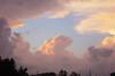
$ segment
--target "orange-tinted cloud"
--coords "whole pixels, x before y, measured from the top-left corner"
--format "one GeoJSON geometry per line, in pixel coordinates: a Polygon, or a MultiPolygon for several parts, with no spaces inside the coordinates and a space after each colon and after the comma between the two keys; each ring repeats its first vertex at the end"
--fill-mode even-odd
{"type": "Polygon", "coordinates": [[[110,37],[106,37],[102,42],[101,46],[108,48],[112,48],[115,47],[115,36],[108,36],[110,37]]]}
{"type": "Polygon", "coordinates": [[[51,39],[44,43],[40,49],[42,53],[50,55],[51,53],[51,55],[56,53],[54,52],[56,51],[65,50],[66,48],[72,41],[71,39],[65,36],[61,35],[57,36],[51,39]]]}
{"type": "Polygon", "coordinates": [[[9,22],[9,24],[12,28],[16,29],[14,28],[20,28],[24,26],[24,23],[20,21],[13,21],[9,22]]]}
{"type": "Polygon", "coordinates": [[[115,26],[115,13],[113,12],[102,12],[97,14],[91,15],[91,16],[87,18],[82,21],[81,22],[80,24],[76,26],[76,30],[81,33],[90,33],[94,32],[101,33],[105,33],[113,35],[115,35],[115,28],[114,30],[115,26]]]}

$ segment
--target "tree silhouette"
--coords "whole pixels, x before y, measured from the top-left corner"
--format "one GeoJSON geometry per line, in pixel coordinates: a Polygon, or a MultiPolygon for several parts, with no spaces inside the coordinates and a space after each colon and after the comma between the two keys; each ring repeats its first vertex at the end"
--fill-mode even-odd
{"type": "Polygon", "coordinates": [[[15,62],[13,59],[1,59],[1,56],[0,59],[0,76],[29,76],[26,71],[27,71],[27,69],[23,69],[21,66],[19,70],[16,69],[15,62]]]}
{"type": "Polygon", "coordinates": [[[59,73],[59,76],[67,76],[67,72],[65,70],[61,70],[59,73]]]}
{"type": "Polygon", "coordinates": [[[31,75],[34,76],[55,76],[57,75],[53,72],[48,72],[50,73],[43,73],[35,75],[31,75]]]}
{"type": "Polygon", "coordinates": [[[19,71],[18,71],[20,76],[29,76],[27,72],[27,68],[20,67],[19,71]]]}
{"type": "Polygon", "coordinates": [[[115,76],[115,72],[114,72],[110,74],[112,75],[110,76],[115,76]]]}
{"type": "Polygon", "coordinates": [[[69,75],[72,76],[80,76],[80,74],[75,73],[77,72],[73,72],[69,75]]]}
{"type": "Polygon", "coordinates": [[[9,75],[10,76],[17,75],[17,72],[15,68],[14,61],[15,60],[10,59],[12,60],[7,59],[3,59],[5,60],[1,61],[0,66],[0,76],[8,76],[9,75]]]}
{"type": "MultiPolygon", "coordinates": [[[[56,72],[51,72],[41,73],[33,75],[30,75],[27,73],[28,69],[26,68],[20,67],[17,71],[16,66],[14,59],[1,59],[1,56],[0,58],[0,76],[67,76],[68,72],[67,74],[67,71],[63,70],[60,71],[59,74],[54,73],[56,72]]],[[[73,72],[68,76],[79,76],[81,75],[75,72],[73,72]]],[[[109,75],[111,76],[115,76],[115,72],[114,72],[109,75]]],[[[90,70],[90,74],[87,76],[92,76],[93,75],[90,70]]],[[[84,76],[85,76],[85,75],[84,74],[84,76]]]]}

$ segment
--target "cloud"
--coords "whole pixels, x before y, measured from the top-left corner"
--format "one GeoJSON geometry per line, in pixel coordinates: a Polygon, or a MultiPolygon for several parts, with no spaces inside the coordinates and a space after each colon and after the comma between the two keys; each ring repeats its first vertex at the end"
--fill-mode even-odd
{"type": "MultiPolygon", "coordinates": [[[[65,49],[69,44],[71,42],[70,38],[64,36],[60,36],[54,39],[54,42],[51,49],[56,54],[53,56],[48,56],[43,54],[42,52],[43,52],[46,51],[46,50],[42,48],[40,51],[42,50],[43,51],[41,52],[37,52],[39,53],[32,55],[34,54],[30,53],[30,47],[29,45],[23,38],[20,34],[13,32],[11,32],[11,27],[15,27],[14,28],[22,26],[23,22],[23,21],[37,17],[41,16],[48,13],[48,15],[55,16],[53,15],[57,16],[60,15],[58,16],[64,17],[63,14],[65,15],[65,10],[68,11],[63,4],[67,3],[66,2],[62,0],[27,0],[16,0],[8,1],[0,0],[0,17],[5,18],[5,20],[0,22],[0,28],[2,32],[0,34],[1,35],[0,42],[1,40],[3,44],[0,44],[0,49],[2,50],[0,54],[3,58],[4,56],[11,57],[8,55],[11,55],[16,61],[18,65],[23,65],[28,66],[28,67],[31,71],[36,69],[36,70],[40,69],[42,71],[49,71],[59,70],[62,68],[66,68],[69,70],[70,70],[76,67],[72,65],[74,65],[78,62],[74,61],[76,60],[76,57],[70,52],[65,49]],[[64,10],[63,11],[61,16],[60,10],[64,10]],[[3,39],[2,37],[3,34],[3,39]],[[3,22],[3,26],[2,24],[3,22]],[[65,42],[64,40],[65,38],[65,42]],[[62,42],[63,40],[63,44],[62,42]],[[40,61],[41,60],[43,61],[40,61]],[[42,67],[43,66],[45,67],[42,67]]],[[[49,46],[48,48],[45,48],[49,50],[50,50],[49,46]]],[[[46,45],[43,46],[46,47],[46,45]]],[[[48,45],[50,44],[49,42],[48,45]]]]}
{"type": "Polygon", "coordinates": [[[90,12],[103,11],[109,10],[114,8],[115,7],[114,3],[115,1],[113,0],[109,1],[111,0],[102,0],[104,1],[100,0],[73,0],[69,2],[71,3],[70,4],[66,4],[67,8],[68,8],[72,11],[77,12],[90,12]]]}
{"type": "Polygon", "coordinates": [[[65,36],[61,35],[60,35],[58,36],[57,36],[51,39],[44,43],[40,49],[42,53],[47,54],[55,54],[55,50],[56,51],[66,50],[67,46],[69,46],[72,41],[71,39],[65,36]]]}
{"type": "Polygon", "coordinates": [[[12,32],[11,31],[10,26],[9,28],[8,23],[6,19],[2,18],[0,18],[0,54],[2,57],[3,58],[11,57],[12,51],[10,50],[14,50],[12,48],[12,44],[11,46],[10,41],[11,37],[10,37],[12,32]]]}
{"type": "Polygon", "coordinates": [[[79,60],[75,54],[69,50],[67,50],[67,46],[68,48],[72,42],[71,38],[67,37],[63,35],[57,35],[59,36],[54,36],[54,37],[50,39],[42,45],[42,46],[35,54],[39,61],[40,60],[42,61],[40,62],[39,63],[38,67],[42,69],[40,70],[48,72],[46,71],[54,71],[56,72],[60,70],[60,68],[65,69],[69,71],[76,70],[76,71],[79,70],[75,68],[80,68],[76,65],[80,63],[79,61],[78,63],[79,60]],[[45,65],[43,66],[45,67],[41,67],[41,64],[45,65]],[[42,70],[44,68],[49,68],[47,69],[42,70]],[[42,59],[39,59],[40,58],[42,59]],[[52,66],[49,66],[50,65],[52,66]]]}
{"type": "Polygon", "coordinates": [[[29,68],[29,72],[31,73],[35,73],[39,71],[40,72],[47,72],[54,71],[56,72],[60,70],[61,69],[65,69],[70,72],[70,71],[74,71],[73,70],[78,72],[79,71],[84,75],[89,74],[90,69],[93,74],[102,75],[108,76],[110,72],[115,71],[114,66],[115,63],[114,58],[115,53],[114,44],[115,46],[114,40],[114,36],[106,37],[100,44],[95,46],[89,47],[87,52],[84,54],[82,58],[77,58],[74,53],[70,50],[67,50],[67,47],[71,45],[69,44],[72,42],[71,38],[67,37],[62,35],[56,36],[53,37],[43,44],[41,48],[35,53],[33,54],[31,53],[29,48],[30,48],[28,44],[20,35],[16,33],[14,39],[15,47],[16,47],[14,51],[14,56],[17,61],[18,66],[19,65],[23,65],[29,68]],[[108,44],[110,46],[105,46],[108,44]],[[53,51],[53,55],[52,53],[53,51]],[[22,45],[24,46],[21,46],[22,45]]]}
{"type": "Polygon", "coordinates": [[[20,57],[18,56],[23,57],[26,55],[31,55],[29,54],[30,48],[30,46],[29,45],[20,34],[13,32],[12,31],[8,23],[8,20],[3,18],[0,18],[0,56],[3,58],[12,58],[12,57],[17,59],[18,62],[17,56],[20,57]]]}
{"type": "Polygon", "coordinates": [[[63,18],[68,15],[72,13],[73,14],[74,13],[76,15],[82,15],[89,16],[93,14],[95,14],[101,12],[106,12],[111,11],[111,12],[115,11],[115,9],[114,11],[115,5],[114,4],[115,0],[110,0],[112,1],[108,0],[102,0],[104,1],[98,0],[59,0],[60,4],[64,7],[61,7],[64,9],[60,9],[56,11],[53,11],[49,18],[63,18]]]}
{"type": "Polygon", "coordinates": [[[35,16],[36,17],[38,15],[43,13],[44,12],[49,12],[47,11],[51,10],[52,6],[55,4],[57,8],[58,2],[59,1],[53,0],[27,0],[29,1],[23,0],[19,0],[15,1],[15,0],[10,1],[6,1],[0,0],[1,5],[0,3],[1,9],[0,7],[1,12],[1,16],[11,19],[14,19],[12,20],[17,19],[22,19],[30,17],[30,18],[35,16]]]}
{"type": "Polygon", "coordinates": [[[102,1],[98,0],[27,0],[29,1],[25,0],[10,0],[12,1],[7,0],[3,1],[5,0],[0,0],[0,17],[4,17],[4,18],[8,19],[9,22],[14,22],[14,25],[16,22],[16,24],[24,21],[30,19],[36,18],[45,15],[43,14],[47,14],[49,17],[50,18],[62,18],[74,12],[75,14],[82,13],[94,13],[100,11],[105,11],[109,10],[113,11],[113,10],[115,7],[114,3],[115,1],[113,0],[109,1],[111,0],[106,0],[102,1]]]}
{"type": "Polygon", "coordinates": [[[63,5],[60,5],[62,4],[58,1],[60,0],[27,0],[29,1],[25,0],[12,0],[8,1],[10,0],[6,1],[8,0],[3,1],[5,0],[0,0],[0,17],[6,18],[10,23],[18,25],[16,24],[19,23],[19,25],[21,21],[22,22],[26,20],[36,18],[45,14],[58,11],[59,9],[59,11],[63,9],[64,9],[63,5]]]}
{"type": "Polygon", "coordinates": [[[90,57],[95,59],[93,60],[98,59],[96,61],[99,59],[103,58],[106,59],[107,57],[111,57],[115,50],[114,45],[115,47],[115,43],[114,40],[115,42],[115,37],[113,36],[107,36],[109,37],[105,37],[101,43],[100,41],[100,44],[96,46],[92,46],[88,48],[88,50],[90,54],[92,57],[90,57]]]}
{"type": "Polygon", "coordinates": [[[88,70],[91,71],[93,75],[106,76],[108,76],[111,72],[115,71],[114,67],[115,63],[114,58],[113,60],[115,53],[115,47],[114,49],[115,43],[114,44],[115,37],[114,39],[115,31],[114,30],[115,26],[114,28],[115,22],[114,23],[115,19],[115,13],[114,15],[115,10],[114,9],[115,7],[112,2],[113,0],[112,1],[104,0],[106,2],[101,3],[102,5],[102,7],[98,1],[98,0],[97,1],[97,2],[94,0],[94,2],[98,3],[96,7],[95,8],[95,4],[93,5],[94,7],[93,7],[94,9],[91,8],[91,11],[89,7],[85,12],[86,17],[83,19],[81,21],[77,26],[76,24],[75,30],[80,33],[82,34],[91,33],[101,33],[113,35],[114,36],[109,36],[105,38],[101,43],[100,41],[100,44],[94,46],[90,46],[86,52],[83,56],[83,58],[82,62],[86,63],[84,64],[84,68],[81,69],[85,70],[84,75],[88,74],[86,73],[85,73],[87,69],[88,70]],[[106,3],[107,2],[109,3],[106,3]],[[91,12],[88,12],[89,11],[91,12]],[[95,12],[92,12],[93,11],[95,12]]]}
{"type": "Polygon", "coordinates": [[[90,54],[92,60],[93,59],[95,61],[97,61],[104,58],[105,59],[108,57],[110,57],[114,50],[112,49],[101,47],[91,47],[88,49],[90,54]]]}
{"type": "MultiPolygon", "coordinates": [[[[49,15],[52,14],[56,14],[60,16],[61,15],[60,11],[63,10],[62,14],[66,14],[64,13],[65,12],[64,10],[68,11],[67,10],[67,8],[63,5],[67,3],[67,4],[71,2],[69,0],[65,1],[67,0],[27,0],[29,1],[25,0],[16,0],[8,1],[0,0],[0,11],[1,9],[0,13],[0,17],[3,17],[9,19],[11,21],[22,21],[26,19],[30,19],[38,17],[48,13],[49,15]]],[[[71,0],[73,1],[75,0],[71,0]]]]}
{"type": "Polygon", "coordinates": [[[101,46],[103,47],[115,49],[114,47],[115,45],[115,36],[110,36],[108,37],[107,37],[102,41],[102,45],[101,46]]]}
{"type": "Polygon", "coordinates": [[[115,35],[115,30],[114,32],[115,28],[114,30],[115,26],[115,16],[114,12],[112,13],[113,12],[108,13],[106,12],[102,12],[91,16],[86,19],[83,20],[83,22],[82,20],[80,24],[76,26],[76,30],[81,33],[90,33],[94,32],[101,33],[105,33],[113,35],[115,35]]]}
{"type": "Polygon", "coordinates": [[[8,23],[11,25],[9,26],[15,29],[18,28],[22,28],[24,25],[24,23],[20,21],[12,21],[8,23]]]}
{"type": "Polygon", "coordinates": [[[87,52],[86,52],[84,56],[86,57],[83,58],[85,62],[85,68],[89,69],[89,71],[91,71],[93,75],[108,76],[111,72],[115,71],[114,64],[115,66],[114,56],[115,58],[114,54],[115,56],[115,51],[114,44],[115,46],[114,40],[114,36],[108,36],[110,37],[106,37],[102,42],[101,41],[99,45],[89,47],[87,52]],[[112,41],[114,42],[111,42],[112,41]],[[110,46],[107,46],[108,45],[110,46]]]}
{"type": "MultiPolygon", "coordinates": [[[[82,3],[84,3],[83,6],[80,6],[82,8],[80,9],[81,15],[85,16],[85,18],[82,18],[80,22],[79,21],[79,25],[78,22],[76,26],[75,25],[75,30],[80,33],[82,34],[87,33],[94,33],[94,32],[98,33],[102,33],[114,35],[115,33],[114,29],[115,27],[114,28],[115,22],[114,24],[115,16],[115,9],[114,11],[115,6],[114,4],[115,0],[110,0],[112,1],[108,0],[102,0],[104,1],[100,0],[91,0],[85,1],[85,0],[82,2],[81,1],[81,5],[82,5],[82,3]]],[[[76,9],[77,7],[76,3],[75,5],[75,9],[77,12],[78,12],[79,7],[78,7],[77,11],[76,9]]],[[[78,15],[80,15],[79,13],[78,15]]]]}

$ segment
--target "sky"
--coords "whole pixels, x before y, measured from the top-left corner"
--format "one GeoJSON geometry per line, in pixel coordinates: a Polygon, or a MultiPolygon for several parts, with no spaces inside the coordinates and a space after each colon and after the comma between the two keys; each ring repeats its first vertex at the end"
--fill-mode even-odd
{"type": "Polygon", "coordinates": [[[44,41],[53,37],[53,36],[60,35],[65,35],[73,39],[73,42],[70,47],[67,48],[69,49],[73,49],[73,53],[74,52],[78,53],[77,52],[81,55],[81,53],[84,53],[85,49],[86,51],[88,47],[92,45],[92,46],[98,44],[99,44],[99,42],[107,35],[103,34],[95,33],[90,34],[82,35],[77,32],[76,31],[74,28],[76,24],[80,24],[78,23],[82,20],[83,16],[82,15],[76,16],[73,14],[69,14],[71,15],[66,16],[68,17],[56,19],[50,18],[50,19],[45,17],[43,18],[38,19],[30,20],[25,21],[24,27],[13,30],[15,31],[22,34],[25,39],[29,42],[34,50],[30,50],[33,52],[42,45],[44,41]]]}
{"type": "Polygon", "coordinates": [[[14,58],[16,62],[17,67],[18,66],[22,65],[28,68],[28,73],[45,72],[53,71],[56,72],[60,70],[60,69],[64,69],[70,72],[71,71],[82,72],[83,76],[87,76],[88,70],[92,70],[92,71],[94,75],[103,76],[108,76],[111,72],[115,71],[115,60],[114,62],[115,54],[115,0],[0,0],[0,55],[3,59],[6,58],[14,58]]]}

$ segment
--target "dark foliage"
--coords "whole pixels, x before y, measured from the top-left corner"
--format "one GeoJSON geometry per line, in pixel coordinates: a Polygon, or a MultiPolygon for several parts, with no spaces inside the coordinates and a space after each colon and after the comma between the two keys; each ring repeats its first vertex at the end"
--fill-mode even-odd
{"type": "Polygon", "coordinates": [[[115,76],[115,73],[111,73],[111,76],[115,76]]]}
{"type": "Polygon", "coordinates": [[[43,73],[35,75],[31,75],[34,76],[56,76],[56,74],[52,72],[48,72],[50,73],[43,73]]]}
{"type": "Polygon", "coordinates": [[[12,59],[1,59],[0,57],[0,76],[29,76],[27,72],[27,69],[25,68],[20,67],[20,69],[18,71],[15,66],[15,61],[12,59]]]}
{"type": "Polygon", "coordinates": [[[67,72],[65,70],[61,70],[59,73],[59,76],[67,76],[67,72]]]}
{"type": "Polygon", "coordinates": [[[75,73],[77,72],[73,72],[69,75],[72,76],[80,76],[80,74],[75,73]]]}

